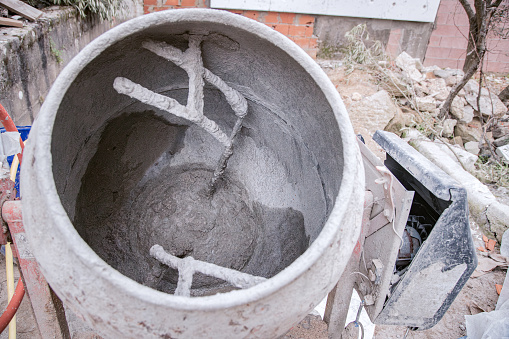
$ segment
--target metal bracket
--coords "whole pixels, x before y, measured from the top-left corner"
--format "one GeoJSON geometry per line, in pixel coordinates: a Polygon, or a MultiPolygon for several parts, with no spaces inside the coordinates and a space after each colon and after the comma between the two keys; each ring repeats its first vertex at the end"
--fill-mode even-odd
{"type": "Polygon", "coordinates": [[[394,179],[392,173],[384,166],[376,166],[376,170],[382,174],[382,178],[376,179],[375,182],[377,184],[383,185],[384,189],[385,197],[385,206],[383,214],[386,218],[388,222],[392,222],[394,219],[395,209],[393,197],[393,183],[394,179]]]}

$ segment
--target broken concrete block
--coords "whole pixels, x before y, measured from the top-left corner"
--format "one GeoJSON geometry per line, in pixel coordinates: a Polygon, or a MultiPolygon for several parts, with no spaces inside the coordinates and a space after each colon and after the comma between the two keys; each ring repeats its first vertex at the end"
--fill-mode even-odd
{"type": "Polygon", "coordinates": [[[383,90],[365,98],[359,101],[352,101],[352,104],[350,108],[350,112],[356,112],[350,116],[353,125],[357,127],[357,132],[365,135],[369,135],[379,129],[383,129],[398,113],[401,114],[401,110],[399,108],[393,101],[387,91],[383,90]]]}
{"type": "Polygon", "coordinates": [[[507,164],[509,164],[509,145],[505,145],[505,146],[498,147],[496,150],[497,155],[507,164]]]}
{"type": "Polygon", "coordinates": [[[509,134],[495,140],[493,143],[494,146],[499,147],[509,144],[509,134]]]}
{"type": "Polygon", "coordinates": [[[476,127],[472,127],[466,124],[459,122],[455,127],[455,135],[460,136],[461,136],[464,142],[474,141],[475,142],[479,142],[481,138],[482,134],[482,133],[481,129],[476,127]]]}
{"type": "Polygon", "coordinates": [[[470,105],[475,109],[480,112],[484,115],[489,116],[501,117],[507,112],[507,108],[499,98],[495,94],[491,93],[487,95],[482,95],[479,101],[479,105],[480,109],[477,109],[477,96],[466,94],[465,98],[470,105]]]}
{"type": "MultiPolygon", "coordinates": [[[[465,99],[461,97],[457,96],[452,100],[450,111],[453,116],[459,120],[463,119],[464,115],[464,108],[467,103],[465,99]]],[[[472,109],[472,113],[473,115],[473,111],[472,109]]]]}
{"type": "Polygon", "coordinates": [[[453,86],[455,85],[463,79],[463,75],[454,75],[450,76],[445,79],[447,86],[453,86]]]}
{"type": "Polygon", "coordinates": [[[466,92],[464,93],[469,93],[475,95],[476,97],[479,91],[479,83],[472,79],[470,79],[465,85],[462,89],[466,92]]]}
{"type": "Polygon", "coordinates": [[[461,146],[464,144],[462,139],[461,136],[455,136],[453,139],[453,144],[455,144],[461,146]]]}
{"type": "Polygon", "coordinates": [[[436,100],[441,101],[445,101],[447,98],[449,94],[449,90],[448,89],[444,89],[438,92],[433,95],[436,100]]]}
{"type": "Polygon", "coordinates": [[[434,70],[435,77],[436,76],[440,78],[446,79],[452,76],[459,76],[463,77],[464,73],[462,70],[457,69],[453,69],[445,68],[447,69],[442,69],[434,70]]]}
{"type": "Polygon", "coordinates": [[[489,189],[471,174],[466,171],[455,161],[444,153],[436,143],[430,141],[420,134],[420,136],[409,141],[410,146],[411,145],[462,185],[467,191],[470,212],[472,216],[480,226],[484,228],[487,232],[494,233],[498,241],[500,241],[504,232],[509,226],[509,206],[499,203],[489,189]]]}
{"type": "Polygon", "coordinates": [[[479,158],[475,155],[474,155],[457,145],[447,145],[442,141],[436,139],[435,143],[440,149],[444,154],[448,155],[450,159],[451,159],[455,162],[460,165],[468,171],[473,171],[475,168],[475,164],[479,158]]]}
{"type": "MultiPolygon", "coordinates": [[[[459,119],[460,121],[465,123],[467,124],[471,122],[473,120],[474,116],[474,109],[469,105],[465,105],[463,109],[463,117],[459,119]]],[[[466,100],[465,101],[466,103],[466,100]]]]}
{"type": "Polygon", "coordinates": [[[384,130],[387,131],[391,132],[399,136],[401,136],[404,128],[411,125],[413,121],[413,114],[409,113],[404,113],[400,110],[389,122],[385,127],[384,130]]]}
{"type": "Polygon", "coordinates": [[[443,123],[442,137],[443,136],[447,138],[448,138],[452,136],[454,132],[454,128],[456,125],[458,121],[455,119],[446,119],[443,123]]]}
{"type": "Polygon", "coordinates": [[[429,93],[428,88],[423,85],[418,84],[414,84],[414,86],[413,88],[417,97],[423,97],[427,95],[429,93]]]}
{"type": "Polygon", "coordinates": [[[360,93],[356,92],[354,92],[351,97],[352,100],[354,101],[358,101],[362,100],[362,95],[360,93]]]}
{"type": "Polygon", "coordinates": [[[427,82],[430,84],[426,87],[428,87],[430,94],[436,93],[441,91],[443,90],[447,90],[447,88],[445,80],[441,78],[438,78],[434,79],[429,79],[427,82]]]}
{"type": "Polygon", "coordinates": [[[416,103],[419,110],[429,112],[434,112],[434,111],[437,107],[437,103],[435,99],[431,96],[428,96],[424,97],[417,97],[416,99],[416,103]]]}
{"type": "Polygon", "coordinates": [[[408,96],[410,93],[403,77],[399,72],[394,72],[388,68],[387,75],[390,79],[390,81],[385,81],[381,83],[381,87],[395,97],[399,97],[408,96]]]}
{"type": "Polygon", "coordinates": [[[500,124],[498,125],[496,125],[493,129],[492,127],[492,132],[493,138],[497,139],[507,135],[509,135],[509,126],[505,126],[500,124]]]}
{"type": "Polygon", "coordinates": [[[466,142],[464,146],[465,150],[470,153],[477,156],[479,153],[480,152],[479,143],[474,141],[468,141],[470,142],[466,142]]]}
{"type": "Polygon", "coordinates": [[[483,115],[490,116],[500,117],[504,115],[507,111],[507,107],[503,103],[496,94],[492,93],[485,88],[481,88],[481,95],[479,99],[479,109],[477,104],[479,89],[479,84],[473,80],[469,80],[464,88],[465,92],[465,99],[475,110],[480,111],[483,115]]]}
{"type": "Polygon", "coordinates": [[[490,231],[494,233],[496,237],[499,242],[502,240],[502,236],[509,227],[509,206],[508,206],[497,201],[489,205],[486,211],[486,217],[489,224],[490,231]]]}
{"type": "Polygon", "coordinates": [[[395,60],[396,65],[401,68],[403,72],[407,77],[415,82],[423,81],[426,77],[418,70],[422,70],[422,64],[418,58],[413,58],[405,52],[402,52],[395,60]]]}

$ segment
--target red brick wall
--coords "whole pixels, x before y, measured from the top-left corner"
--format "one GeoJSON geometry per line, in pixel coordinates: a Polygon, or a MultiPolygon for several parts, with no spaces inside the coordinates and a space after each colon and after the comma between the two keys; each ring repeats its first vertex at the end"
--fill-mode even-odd
{"type": "MultiPolygon", "coordinates": [[[[462,69],[464,62],[467,44],[468,30],[468,18],[462,6],[460,5],[458,0],[441,0],[437,15],[435,22],[436,26],[431,35],[424,61],[424,66],[438,65],[436,66],[462,69]]],[[[501,39],[493,35],[490,35],[487,42],[488,52],[485,62],[485,70],[493,72],[509,72],[509,39],[501,39]]]]}
{"type": "Polygon", "coordinates": [[[390,35],[387,44],[386,48],[386,52],[391,58],[395,58],[402,52],[400,44],[400,40],[402,35],[402,29],[391,29],[390,35]]]}
{"type": "MultiPolygon", "coordinates": [[[[244,16],[258,21],[287,36],[298,45],[312,57],[315,58],[318,50],[317,43],[317,37],[313,35],[314,24],[315,20],[314,16],[302,14],[289,13],[267,12],[258,11],[230,10],[230,12],[244,16]]],[[[207,7],[206,0],[144,0],[144,12],[149,13],[163,10],[184,8],[197,7],[202,8],[207,7]]]]}
{"type": "Polygon", "coordinates": [[[145,14],[159,11],[171,9],[188,8],[204,8],[208,7],[206,0],[144,0],[144,12],[145,14]]]}

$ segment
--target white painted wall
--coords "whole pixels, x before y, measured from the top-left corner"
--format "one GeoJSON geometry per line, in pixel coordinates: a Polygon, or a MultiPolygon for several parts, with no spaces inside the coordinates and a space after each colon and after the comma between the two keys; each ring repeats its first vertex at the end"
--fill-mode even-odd
{"type": "Polygon", "coordinates": [[[385,19],[407,21],[430,22],[434,22],[440,1],[441,0],[211,0],[211,7],[213,8],[285,12],[337,16],[371,18],[385,19]]]}

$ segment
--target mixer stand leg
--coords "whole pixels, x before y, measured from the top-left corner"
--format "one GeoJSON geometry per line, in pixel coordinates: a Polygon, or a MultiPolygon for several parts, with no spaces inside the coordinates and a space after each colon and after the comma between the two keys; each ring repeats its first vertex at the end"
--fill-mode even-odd
{"type": "Polygon", "coordinates": [[[370,228],[369,223],[373,202],[373,194],[369,191],[365,191],[365,198],[361,233],[358,240],[351,257],[341,277],[336,285],[328,295],[324,319],[328,326],[328,337],[331,339],[340,339],[344,328],[345,328],[347,315],[356,279],[355,272],[357,272],[361,258],[361,255],[366,235],[370,228]]]}
{"type": "Polygon", "coordinates": [[[21,201],[17,200],[11,200],[5,202],[2,206],[2,216],[7,224],[14,243],[14,252],[18,260],[21,277],[24,283],[26,291],[29,295],[33,311],[42,338],[70,339],[70,331],[66,320],[64,308],[61,301],[48,284],[43,275],[31,251],[26,237],[22,219],[21,206],[21,201]]]}

